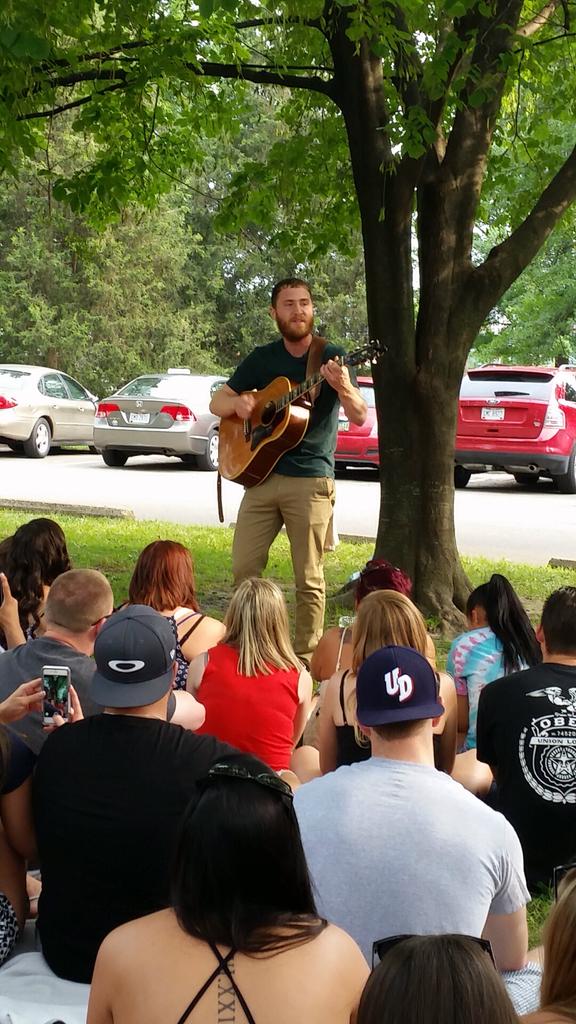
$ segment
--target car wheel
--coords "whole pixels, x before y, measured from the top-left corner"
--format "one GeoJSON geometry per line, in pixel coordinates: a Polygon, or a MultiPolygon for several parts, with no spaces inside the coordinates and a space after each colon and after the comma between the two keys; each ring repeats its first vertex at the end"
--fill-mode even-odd
{"type": "Polygon", "coordinates": [[[213,429],[208,433],[207,440],[206,451],[197,456],[197,463],[200,469],[208,471],[216,471],[218,467],[219,434],[217,430],[213,429]]]}
{"type": "Polygon", "coordinates": [[[567,494],[576,494],[576,445],[572,451],[569,461],[567,470],[565,474],[558,475],[553,478],[557,485],[558,490],[562,493],[567,494]]]}
{"type": "Polygon", "coordinates": [[[471,477],[471,471],[460,465],[456,465],[454,468],[454,486],[458,489],[462,489],[466,487],[471,477]]]}
{"type": "Polygon", "coordinates": [[[109,467],[114,468],[122,468],[126,463],[129,455],[117,450],[109,449],[101,452],[104,463],[109,467]]]}
{"type": "Polygon", "coordinates": [[[48,421],[41,417],[34,426],[29,438],[23,442],[23,447],[24,453],[27,457],[38,459],[46,457],[49,453],[51,444],[51,430],[48,421]]]}
{"type": "Polygon", "coordinates": [[[517,484],[524,487],[529,487],[533,486],[537,484],[539,480],[539,474],[523,473],[514,473],[514,478],[517,484]]]}
{"type": "Polygon", "coordinates": [[[192,454],[188,454],[179,456],[182,462],[187,465],[195,467],[197,466],[197,459],[196,455],[192,454]]]}

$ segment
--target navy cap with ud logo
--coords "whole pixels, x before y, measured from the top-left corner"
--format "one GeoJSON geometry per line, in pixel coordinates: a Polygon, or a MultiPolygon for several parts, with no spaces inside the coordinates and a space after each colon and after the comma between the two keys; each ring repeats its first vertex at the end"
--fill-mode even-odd
{"type": "Polygon", "coordinates": [[[96,639],[94,653],[96,668],[91,687],[91,698],[101,706],[121,708],[139,707],[154,703],[161,698],[171,689],[175,654],[175,637],[170,622],[154,609],[143,605],[130,605],[113,614],[101,629],[96,639]]]}
{"type": "Polygon", "coordinates": [[[427,659],[413,649],[401,646],[390,645],[377,650],[365,660],[358,671],[356,684],[357,716],[360,725],[375,726],[440,717],[445,710],[438,697],[439,687],[438,678],[427,659]]]}

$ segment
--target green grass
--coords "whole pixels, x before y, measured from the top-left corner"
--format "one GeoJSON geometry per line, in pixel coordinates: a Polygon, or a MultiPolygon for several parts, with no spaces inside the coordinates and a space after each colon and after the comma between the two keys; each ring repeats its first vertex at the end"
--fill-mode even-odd
{"type": "MultiPolygon", "coordinates": [[[[188,526],[153,521],[53,515],[65,531],[74,566],[98,568],[108,577],[113,587],[116,603],[126,599],[128,584],[137,556],[145,545],[158,538],[168,538],[180,541],[190,547],[194,558],[198,590],[203,609],[209,614],[222,616],[231,591],[230,569],[232,529],[188,526]]],[[[576,570],[544,568],[482,558],[463,558],[463,564],[472,584],[477,586],[496,571],[506,574],[526,604],[533,619],[537,618],[543,600],[553,589],[566,584],[576,585],[576,570]]],[[[373,544],[342,541],[335,552],[325,555],[325,572],[328,594],[334,594],[355,570],[360,569],[373,554],[373,544]]],[[[267,574],[284,588],[291,611],[293,606],[292,570],[287,539],[282,533],[271,548],[267,574]]],[[[33,517],[31,512],[0,511],[0,539],[14,532],[17,527],[33,517]]],[[[327,624],[334,623],[340,614],[349,610],[330,602],[327,611],[327,624]]],[[[444,656],[450,641],[438,638],[439,659],[444,656]]]]}
{"type": "Polygon", "coordinates": [[[534,897],[528,906],[527,910],[529,933],[529,948],[532,949],[540,944],[542,940],[542,930],[553,901],[552,891],[534,897]]]}
{"type": "MultiPolygon", "coordinates": [[[[227,528],[190,527],[161,522],[54,515],[66,534],[70,555],[75,566],[98,568],[112,583],[116,604],[126,599],[130,576],[139,553],[146,544],[160,538],[177,540],[187,545],[193,553],[199,597],[204,611],[217,617],[223,616],[231,591],[230,562],[231,558],[232,530],[227,528]]],[[[544,598],[554,589],[565,584],[576,585],[576,572],[572,570],[544,568],[482,558],[463,558],[463,564],[472,584],[477,586],[497,570],[507,576],[536,619],[544,598]]],[[[326,554],[325,569],[328,594],[336,592],[354,571],[360,569],[373,554],[373,546],[368,543],[341,542],[335,552],[326,554]]],[[[283,587],[291,610],[294,604],[290,556],[287,538],[281,534],[272,547],[267,573],[283,587]]],[[[539,943],[542,925],[551,903],[549,894],[534,898],[528,909],[531,948],[539,943]]],[[[34,517],[30,512],[0,511],[0,539],[12,533],[18,526],[34,517]]],[[[327,611],[327,623],[334,623],[341,613],[351,611],[330,602],[327,611]]],[[[440,637],[436,640],[440,664],[445,657],[449,641],[440,637]]]]}

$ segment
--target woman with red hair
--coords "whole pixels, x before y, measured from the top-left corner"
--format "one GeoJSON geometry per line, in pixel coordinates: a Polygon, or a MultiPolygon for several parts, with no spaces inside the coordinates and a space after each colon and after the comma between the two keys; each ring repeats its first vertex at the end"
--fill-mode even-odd
{"type": "Polygon", "coordinates": [[[186,686],[189,664],[193,658],[214,646],[222,639],[225,631],[222,623],[201,613],[197,598],[193,563],[190,551],[182,544],[169,540],[158,540],[148,545],[139,556],[129,586],[129,603],[148,605],[169,619],[175,635],[178,668],[174,688],[184,690],[186,686]]]}
{"type": "MultiPolygon", "coordinates": [[[[332,627],[323,634],[311,659],[311,672],[313,679],[324,682],[340,669],[350,669],[352,662],[352,623],[345,625],[332,627]]],[[[369,593],[382,590],[391,590],[411,598],[412,582],[409,576],[401,569],[382,559],[373,559],[368,561],[358,577],[355,590],[355,608],[357,609],[364,597],[369,593]]],[[[434,655],[434,646],[431,640],[427,655],[431,659],[434,655]]]]}

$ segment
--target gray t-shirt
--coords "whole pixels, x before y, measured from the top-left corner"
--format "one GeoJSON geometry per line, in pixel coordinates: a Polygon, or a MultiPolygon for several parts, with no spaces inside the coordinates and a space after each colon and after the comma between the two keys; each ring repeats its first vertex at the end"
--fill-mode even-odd
{"type": "Polygon", "coordinates": [[[509,823],[442,772],[428,766],[373,757],[367,761],[343,767],[298,789],[294,801],[320,913],[352,935],[370,962],[374,940],[398,934],[456,933],[481,936],[488,914],[511,914],[526,904],[530,898],[525,884],[521,846],[509,823]]]}
{"type": "MultiPolygon", "coordinates": [[[[89,697],[90,686],[95,668],[94,662],[91,658],[65,643],[58,640],[41,636],[0,654],[0,701],[4,700],[22,683],[41,676],[43,665],[62,665],[70,668],[72,683],[77,692],[85,717],[100,710],[89,697]]],[[[47,735],[42,728],[42,712],[33,712],[13,725],[14,729],[35,753],[39,753],[47,735]]]]}

